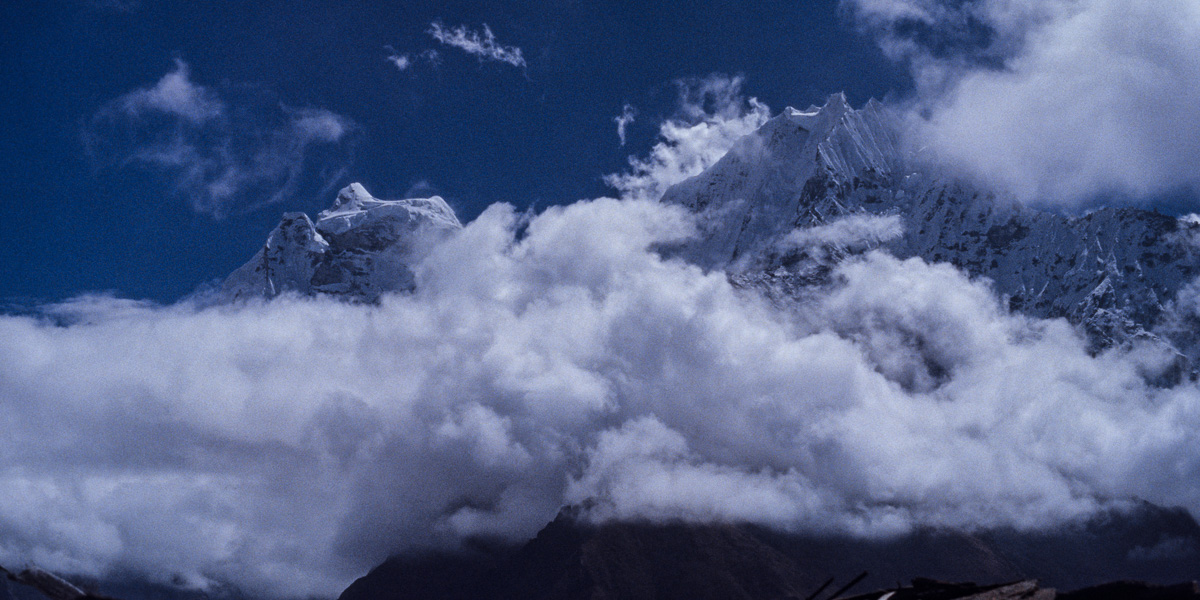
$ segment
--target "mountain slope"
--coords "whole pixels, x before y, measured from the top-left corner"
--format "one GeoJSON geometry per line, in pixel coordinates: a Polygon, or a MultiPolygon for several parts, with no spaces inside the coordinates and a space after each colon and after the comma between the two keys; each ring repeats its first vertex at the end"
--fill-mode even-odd
{"type": "Polygon", "coordinates": [[[1200,526],[1184,511],[1140,505],[1127,512],[1112,512],[1051,532],[1020,533],[1011,531],[961,532],[925,529],[897,538],[876,539],[825,537],[774,532],[756,527],[732,524],[631,523],[583,524],[573,519],[568,509],[520,548],[479,547],[456,554],[393,557],[350,586],[339,600],[472,599],[476,600],[693,599],[700,598],[758,600],[807,597],[831,577],[839,588],[866,572],[855,588],[859,591],[884,588],[919,577],[990,584],[1032,578],[1061,589],[1075,589],[1119,579],[1139,579],[1168,584],[1194,578],[1200,571],[1200,526]],[[1155,552],[1168,539],[1176,552],[1155,552]]]}
{"type": "MultiPolygon", "coordinates": [[[[1182,353],[1172,377],[1176,378],[1200,356],[1200,342],[1171,306],[1179,291],[1200,275],[1200,222],[1137,209],[1107,208],[1076,218],[1029,208],[941,172],[901,145],[899,122],[875,100],[856,111],[837,93],[822,106],[801,111],[789,108],[743,139],[709,169],[668,189],[662,201],[684,205],[697,216],[702,235],[675,252],[704,267],[725,269],[738,284],[760,288],[781,299],[798,299],[827,281],[832,265],[849,254],[880,247],[899,257],[951,263],[973,276],[990,279],[1011,308],[1039,318],[1066,318],[1086,331],[1095,351],[1142,338],[1182,353]]],[[[226,279],[219,293],[223,301],[273,297],[285,292],[330,295],[373,303],[384,292],[412,290],[414,283],[410,266],[461,223],[441,197],[387,201],[375,199],[358,183],[340,191],[335,204],[312,221],[303,213],[287,213],[256,256],[226,279]]]]}
{"type": "Polygon", "coordinates": [[[340,191],[332,207],[320,213],[315,224],[305,213],[286,213],[258,253],[248,262],[226,278],[219,293],[228,301],[256,298],[270,298],[286,292],[308,295],[323,293],[372,303],[384,292],[412,290],[414,283],[411,267],[436,243],[462,226],[451,208],[439,196],[425,199],[381,200],[372,197],[360,184],[354,183],[340,191]]]}
{"type": "Polygon", "coordinates": [[[1096,350],[1144,336],[1156,328],[1177,292],[1200,273],[1200,228],[1195,221],[1143,210],[1106,208],[1078,218],[1032,209],[940,173],[899,145],[899,124],[875,101],[860,110],[851,109],[839,93],[822,107],[799,111],[790,108],[741,141],[709,170],[669,189],[662,200],[686,206],[699,217],[704,235],[679,251],[705,267],[728,269],[738,281],[796,297],[809,285],[821,283],[831,263],[851,252],[882,246],[900,258],[917,256],[931,262],[949,262],[974,276],[990,278],[1012,308],[1040,318],[1064,317],[1087,330],[1096,350]],[[796,236],[795,230],[814,230],[820,235],[796,236]]]}

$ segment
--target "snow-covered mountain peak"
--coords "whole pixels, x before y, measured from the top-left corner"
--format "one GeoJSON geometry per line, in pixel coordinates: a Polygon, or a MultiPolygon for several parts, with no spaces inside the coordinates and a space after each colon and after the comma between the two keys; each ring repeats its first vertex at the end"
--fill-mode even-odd
{"type": "MultiPolygon", "coordinates": [[[[1096,350],[1161,331],[1176,293],[1200,273],[1200,244],[1191,236],[1192,222],[1138,209],[1105,209],[1077,218],[1028,208],[1008,197],[959,179],[907,150],[901,143],[902,122],[877,101],[858,109],[849,108],[839,93],[819,108],[787,109],[738,143],[708,170],[669,189],[662,199],[685,206],[695,213],[703,234],[678,251],[682,256],[705,267],[726,269],[736,281],[773,290],[772,294],[797,297],[829,275],[834,262],[855,251],[879,246],[901,258],[919,256],[930,262],[948,262],[972,275],[989,278],[1011,308],[1039,317],[1064,317],[1086,330],[1096,350]],[[796,236],[794,231],[875,231],[881,228],[897,236],[871,236],[862,244],[796,245],[796,238],[825,240],[818,235],[796,236]]],[[[1192,358],[1200,360],[1200,342],[1168,332],[1165,337],[1192,358]]]]}
{"type": "Polygon", "coordinates": [[[376,200],[365,188],[362,184],[355,182],[340,190],[333,205],[328,211],[349,210],[359,210],[364,203],[376,200]]]}
{"type": "Polygon", "coordinates": [[[825,189],[863,180],[883,181],[901,173],[905,166],[894,119],[881,108],[853,110],[842,93],[832,95],[823,106],[802,111],[790,108],[770,119],[757,131],[738,141],[733,148],[707,171],[672,187],[664,194],[663,201],[683,204],[701,215],[701,226],[707,235],[685,254],[704,266],[716,266],[769,250],[766,246],[795,227],[797,219],[813,197],[823,194],[825,189]]]}
{"type": "MultiPolygon", "coordinates": [[[[853,119],[858,111],[852,108],[844,93],[839,92],[828,97],[822,106],[810,105],[807,109],[801,110],[788,106],[776,118],[792,124],[804,126],[807,130],[815,132],[827,138],[834,128],[847,125],[846,118],[853,119]]],[[[873,100],[867,105],[873,113],[883,106],[873,100]]]]}
{"type": "MultiPolygon", "coordinates": [[[[900,140],[902,122],[882,104],[871,100],[861,110],[850,107],[844,94],[834,94],[821,106],[799,111],[790,107],[741,139],[709,169],[668,189],[661,200],[687,207],[695,214],[701,235],[674,251],[700,266],[725,270],[738,284],[765,287],[774,296],[801,300],[807,289],[827,283],[835,263],[854,253],[878,247],[902,258],[918,256],[930,262],[948,262],[974,276],[988,277],[1011,308],[1039,317],[1064,317],[1086,330],[1098,349],[1164,329],[1178,291],[1200,275],[1200,216],[1178,218],[1134,209],[1105,209],[1077,218],[1039,211],[955,177],[907,153],[900,140]]],[[[269,297],[288,291],[374,301],[384,292],[411,290],[418,284],[412,269],[434,245],[462,227],[452,209],[440,197],[379,200],[357,182],[341,190],[332,206],[312,221],[303,213],[287,213],[254,259],[230,275],[222,289],[230,298],[269,297]]],[[[1163,335],[1192,358],[1200,359],[1200,340],[1191,321],[1180,321],[1179,333],[1163,335]]]]}
{"type": "Polygon", "coordinates": [[[375,198],[360,183],[353,183],[340,191],[332,206],[319,214],[315,224],[305,213],[287,213],[255,257],[228,277],[221,288],[228,300],[259,297],[272,297],[284,292],[306,294],[325,293],[363,301],[375,301],[383,292],[411,290],[416,283],[410,266],[421,260],[432,246],[462,226],[451,207],[441,197],[383,200],[375,198]]]}
{"type": "Polygon", "coordinates": [[[825,104],[820,110],[822,114],[834,119],[840,118],[853,110],[844,92],[837,92],[828,97],[825,104]]]}
{"type": "Polygon", "coordinates": [[[451,207],[439,196],[393,200],[381,200],[374,197],[360,183],[352,183],[340,191],[333,205],[328,209],[319,213],[316,226],[320,231],[335,234],[340,234],[378,219],[430,221],[446,227],[460,228],[461,224],[451,207]]]}

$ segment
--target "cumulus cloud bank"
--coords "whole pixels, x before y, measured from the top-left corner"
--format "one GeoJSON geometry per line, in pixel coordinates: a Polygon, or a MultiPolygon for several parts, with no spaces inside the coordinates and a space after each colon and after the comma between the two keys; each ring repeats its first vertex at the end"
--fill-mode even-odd
{"type": "MultiPolygon", "coordinates": [[[[452,546],[470,535],[521,539],[535,533],[564,503],[589,503],[588,517],[747,521],[795,531],[888,535],[922,525],[1040,527],[1076,518],[1132,496],[1200,512],[1200,390],[1191,382],[1169,390],[1148,386],[1142,377],[1151,361],[1125,350],[1090,357],[1080,336],[1063,321],[1038,321],[1007,313],[986,282],[972,281],[951,267],[869,252],[838,267],[832,286],[803,305],[784,311],[725,278],[652,251],[692,235],[696,226],[682,209],[651,201],[599,199],[524,216],[508,205],[494,205],[416,266],[417,292],[385,297],[377,307],[286,296],[267,303],[220,307],[156,306],[92,297],[53,308],[49,317],[0,317],[0,488],[16,492],[0,496],[0,564],[29,561],[67,573],[130,572],[202,586],[218,580],[276,596],[332,595],[393,551],[452,546]]],[[[812,235],[847,242],[855,227],[812,235]]],[[[878,223],[860,228],[870,236],[889,229],[878,223]]]]}
{"type": "Polygon", "coordinates": [[[351,156],[353,121],[321,108],[295,108],[268,101],[250,91],[229,102],[216,91],[192,81],[187,63],[177,59],[174,69],[152,86],[133,91],[104,105],[88,122],[83,137],[90,160],[104,168],[137,167],[164,174],[172,180],[174,191],[197,211],[219,219],[234,211],[277,203],[303,192],[324,193],[342,176],[351,156]]]}
{"type": "Polygon", "coordinates": [[[1002,187],[1033,204],[1079,208],[1098,202],[1151,203],[1169,194],[1200,192],[1200,7],[1188,0],[1141,2],[1134,0],[981,0],[973,3],[944,0],[845,0],[863,24],[879,35],[883,49],[892,57],[910,63],[917,83],[917,97],[912,113],[917,144],[966,173],[1002,187]]]}

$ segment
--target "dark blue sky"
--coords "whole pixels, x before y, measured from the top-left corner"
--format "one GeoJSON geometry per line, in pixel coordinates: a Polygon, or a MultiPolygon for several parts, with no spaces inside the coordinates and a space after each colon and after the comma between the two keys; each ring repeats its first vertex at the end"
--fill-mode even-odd
{"type": "MultiPolygon", "coordinates": [[[[320,211],[332,201],[332,193],[317,195],[318,186],[303,187],[279,203],[262,206],[263,198],[241,198],[223,219],[195,211],[167,173],[102,155],[88,157],[83,140],[101,112],[128,93],[153,86],[183,60],[193,83],[211,90],[240,115],[235,122],[242,129],[269,131],[287,110],[324,108],[356,125],[338,149],[339,162],[348,166],[338,185],[360,180],[378,197],[400,197],[420,183],[449,200],[465,222],[493,202],[543,206],[606,194],[601,175],[622,170],[628,155],[645,153],[676,104],[675,79],[719,73],[745,76],[744,91],[777,111],[788,105],[807,106],[843,89],[854,103],[903,91],[907,81],[902,68],[885,60],[870,39],[857,33],[833,0],[807,2],[714,0],[678,3],[534,1],[522,2],[181,1],[176,0],[3,2],[0,20],[0,186],[5,216],[0,222],[0,303],[53,301],[90,291],[110,290],[122,296],[169,302],[237,267],[253,254],[284,210],[320,211]],[[480,30],[486,22],[502,45],[521,48],[527,68],[478,60],[427,35],[433,21],[480,30]],[[626,146],[620,148],[613,120],[627,102],[639,109],[626,146]],[[403,73],[386,59],[391,53],[417,54],[432,48],[440,53],[438,65],[419,60],[403,73]]],[[[305,167],[322,176],[319,154],[305,167]]]]}

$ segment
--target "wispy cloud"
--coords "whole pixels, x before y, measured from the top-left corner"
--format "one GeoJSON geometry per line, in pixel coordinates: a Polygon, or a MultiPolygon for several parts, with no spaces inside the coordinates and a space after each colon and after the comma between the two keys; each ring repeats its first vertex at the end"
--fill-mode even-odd
{"type": "Polygon", "coordinates": [[[626,142],[626,129],[630,124],[634,122],[638,111],[631,104],[625,104],[621,114],[613,118],[617,126],[617,132],[620,142],[620,146],[625,146],[626,142]]]}
{"type": "Polygon", "coordinates": [[[104,105],[92,118],[82,134],[90,160],[102,168],[140,168],[163,173],[172,178],[174,193],[187,200],[195,211],[220,219],[235,210],[244,210],[282,201],[302,191],[318,191],[334,184],[351,157],[349,139],[355,127],[351,120],[321,108],[294,108],[271,101],[262,94],[244,93],[231,103],[216,91],[193,81],[187,63],[177,59],[174,69],[152,86],[133,91],[104,105]]]}
{"type": "Polygon", "coordinates": [[[525,68],[526,62],[520,48],[513,46],[506,46],[500,45],[487,24],[483,24],[482,32],[470,30],[463,25],[447,29],[440,22],[434,21],[426,32],[440,43],[460,49],[483,60],[497,61],[517,67],[525,68]]]}
{"type": "Polygon", "coordinates": [[[436,66],[440,57],[438,52],[432,49],[426,50],[416,54],[410,53],[400,53],[390,46],[385,47],[390,53],[386,60],[391,63],[400,71],[407,71],[421,62],[436,66]]]}
{"type": "Polygon", "coordinates": [[[743,78],[715,74],[676,82],[679,92],[678,114],[660,125],[659,132],[660,140],[646,157],[630,156],[630,170],[624,173],[612,174],[604,178],[605,183],[619,192],[623,198],[659,199],[670,186],[698,174],[724,156],[737,140],[759,128],[769,118],[769,108],[754,98],[747,99],[742,93],[743,78]]]}
{"type": "Polygon", "coordinates": [[[406,71],[411,66],[412,62],[410,56],[406,54],[392,54],[387,57],[387,60],[394,64],[399,71],[406,71]]]}
{"type": "Polygon", "coordinates": [[[141,119],[155,113],[181,118],[193,124],[200,125],[207,121],[223,117],[226,113],[226,106],[212,91],[191,81],[188,64],[176,58],[175,69],[161,78],[154,86],[133,91],[120,98],[117,103],[124,114],[133,119],[141,119]]]}

